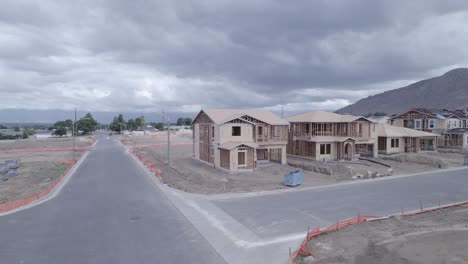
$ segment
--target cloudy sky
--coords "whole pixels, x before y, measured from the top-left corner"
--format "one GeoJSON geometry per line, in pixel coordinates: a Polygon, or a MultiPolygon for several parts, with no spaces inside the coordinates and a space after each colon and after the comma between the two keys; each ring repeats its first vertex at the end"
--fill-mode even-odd
{"type": "Polygon", "coordinates": [[[295,1],[265,0],[191,0],[145,1],[111,0],[67,1],[29,0],[3,0],[0,9],[0,109],[14,108],[31,109],[85,109],[90,111],[137,112],[161,111],[194,112],[203,107],[252,107],[279,110],[283,104],[286,111],[314,110],[318,109],[335,110],[366,96],[406,85],[417,80],[438,75],[454,67],[466,67],[468,62],[468,0],[396,0],[388,1],[366,0],[299,0],[295,1]]]}

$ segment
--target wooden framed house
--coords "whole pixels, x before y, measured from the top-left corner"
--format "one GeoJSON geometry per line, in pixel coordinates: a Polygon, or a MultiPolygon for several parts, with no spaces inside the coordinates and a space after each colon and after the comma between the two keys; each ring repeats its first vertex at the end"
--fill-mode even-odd
{"type": "Polygon", "coordinates": [[[358,156],[377,157],[377,138],[375,132],[375,123],[363,117],[348,115],[342,115],[334,113],[321,111],[314,111],[296,115],[285,118],[290,124],[289,140],[287,150],[288,154],[304,157],[319,161],[330,160],[350,160],[358,156]]]}
{"type": "Polygon", "coordinates": [[[446,138],[445,133],[452,129],[463,127],[464,123],[463,119],[455,112],[444,109],[436,109],[414,108],[408,111],[391,118],[391,124],[396,126],[409,128],[439,135],[437,144],[440,146],[446,146],[446,138]]]}
{"type": "Polygon", "coordinates": [[[413,129],[395,126],[388,124],[377,124],[378,148],[379,154],[391,154],[409,152],[432,151],[437,151],[437,139],[439,135],[431,133],[413,129]]]}
{"type": "Polygon", "coordinates": [[[274,114],[270,111],[251,109],[205,109],[200,111],[192,123],[193,129],[193,157],[196,159],[223,170],[231,172],[242,171],[252,171],[259,163],[276,162],[282,164],[286,164],[286,149],[289,125],[287,121],[274,114]]]}

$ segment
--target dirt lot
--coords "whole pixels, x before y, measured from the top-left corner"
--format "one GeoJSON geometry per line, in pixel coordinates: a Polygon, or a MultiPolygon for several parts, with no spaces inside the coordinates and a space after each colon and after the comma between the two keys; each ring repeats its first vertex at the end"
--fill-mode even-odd
{"type": "Polygon", "coordinates": [[[308,257],[295,263],[338,264],[344,263],[369,264],[390,264],[401,263],[410,264],[443,263],[468,263],[468,239],[468,206],[460,206],[417,215],[391,218],[386,220],[373,221],[346,227],[341,230],[314,238],[306,245],[318,258],[308,257]]]}
{"type": "MultiPolygon", "coordinates": [[[[185,191],[194,193],[209,194],[233,192],[247,192],[288,188],[282,184],[284,175],[291,171],[296,170],[296,168],[273,163],[266,165],[262,165],[256,168],[253,173],[247,173],[229,174],[199,162],[193,160],[192,155],[192,142],[191,135],[173,135],[171,139],[173,144],[171,148],[171,166],[170,170],[166,165],[167,159],[167,145],[161,145],[167,139],[163,136],[151,136],[129,137],[125,142],[129,145],[136,144],[138,150],[143,156],[154,164],[157,168],[161,169],[164,182],[174,188],[185,191]]],[[[303,184],[299,188],[336,183],[336,180],[326,175],[308,171],[304,171],[303,178],[303,184]]]]}
{"type": "MultiPolygon", "coordinates": [[[[16,150],[20,149],[41,148],[69,148],[73,147],[73,139],[70,137],[55,137],[57,138],[37,139],[15,140],[5,140],[0,141],[0,151],[16,150]]],[[[93,143],[93,137],[77,137],[75,140],[76,147],[84,147],[88,146],[93,143]]]]}
{"type": "MultiPolygon", "coordinates": [[[[30,140],[0,143],[0,164],[6,160],[13,159],[19,161],[19,167],[17,170],[17,175],[8,177],[6,176],[0,176],[0,203],[16,200],[31,195],[40,191],[61,174],[69,165],[60,164],[60,161],[73,159],[73,152],[69,150],[61,151],[22,151],[18,152],[14,150],[23,149],[69,147],[70,139],[41,139],[39,140],[30,140]]],[[[93,140],[86,138],[78,138],[76,144],[82,147],[89,146],[93,143],[93,140]]],[[[82,153],[76,152],[76,158],[80,157],[82,153]]]]}

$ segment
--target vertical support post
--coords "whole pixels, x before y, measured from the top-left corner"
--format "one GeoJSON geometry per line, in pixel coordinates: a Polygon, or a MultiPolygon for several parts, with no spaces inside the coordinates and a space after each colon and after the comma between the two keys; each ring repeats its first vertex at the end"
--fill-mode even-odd
{"type": "Polygon", "coordinates": [[[76,107],[75,106],[74,118],[74,122],[72,127],[72,131],[73,147],[73,160],[76,161],[75,146],[76,127],[77,117],[76,111],[76,107]]]}
{"type": "Polygon", "coordinates": [[[169,120],[168,118],[167,131],[167,149],[168,163],[168,167],[170,167],[170,137],[169,120]]]}

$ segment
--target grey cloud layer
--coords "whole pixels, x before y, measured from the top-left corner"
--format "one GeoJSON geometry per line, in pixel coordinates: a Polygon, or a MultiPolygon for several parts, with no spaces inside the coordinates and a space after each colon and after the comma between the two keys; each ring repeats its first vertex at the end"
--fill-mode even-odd
{"type": "Polygon", "coordinates": [[[466,66],[468,55],[465,45],[468,41],[468,2],[463,0],[455,1],[377,1],[373,0],[349,1],[237,1],[89,1],[6,1],[0,10],[0,108],[60,108],[69,109],[75,106],[92,110],[117,111],[149,111],[164,108],[180,111],[195,111],[201,107],[261,107],[276,109],[282,104],[294,112],[309,109],[337,109],[360,98],[422,78],[454,66],[466,66]]]}

